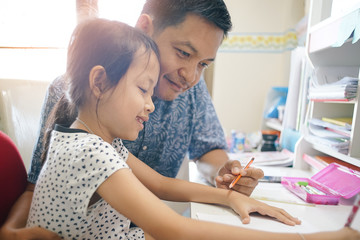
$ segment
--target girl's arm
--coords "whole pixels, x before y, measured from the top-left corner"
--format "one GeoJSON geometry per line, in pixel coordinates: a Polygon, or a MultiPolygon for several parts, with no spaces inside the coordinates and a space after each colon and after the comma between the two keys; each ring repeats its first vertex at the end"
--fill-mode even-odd
{"type": "Polygon", "coordinates": [[[239,214],[244,224],[250,221],[249,213],[254,212],[258,212],[264,215],[268,215],[277,219],[286,224],[291,225],[300,224],[299,220],[293,217],[284,210],[274,207],[268,205],[253,199],[247,197],[237,192],[228,190],[211,187],[204,185],[178,179],[168,178],[161,175],[131,154],[130,153],[127,162],[132,169],[136,177],[154,194],[161,199],[170,201],[187,202],[199,202],[204,203],[219,204],[231,207],[233,209],[239,214]]]}
{"type": "MultiPolygon", "coordinates": [[[[174,239],[199,240],[204,239],[208,240],[229,239],[275,239],[279,240],[284,239],[296,239],[301,240],[301,236],[297,234],[284,234],[264,232],[202,221],[195,220],[178,215],[155,196],[138,180],[130,170],[126,169],[121,169],[113,174],[104,182],[99,187],[97,191],[109,204],[122,214],[130,219],[138,226],[157,240],[166,239],[174,239]]],[[[305,236],[307,240],[316,239],[359,239],[359,233],[347,228],[334,233],[319,233],[305,236]]],[[[229,192],[226,190],[219,190],[221,194],[229,192]]]]}

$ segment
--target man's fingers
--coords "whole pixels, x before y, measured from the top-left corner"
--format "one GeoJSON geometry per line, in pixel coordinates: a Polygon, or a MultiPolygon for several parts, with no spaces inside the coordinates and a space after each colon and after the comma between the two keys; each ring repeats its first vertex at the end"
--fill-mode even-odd
{"type": "Polygon", "coordinates": [[[232,170],[232,169],[237,167],[237,168],[241,169],[242,167],[241,168],[241,163],[239,161],[235,160],[230,160],[226,162],[225,166],[226,170],[228,170],[230,173],[232,170]]]}
{"type": "MultiPolygon", "coordinates": [[[[244,170],[239,161],[235,160],[229,160],[224,166],[227,171],[227,173],[230,173],[236,176],[240,174],[243,176],[246,176],[257,180],[263,177],[264,176],[264,172],[260,169],[251,167],[246,170],[244,170]]],[[[225,173],[223,173],[224,175],[225,177],[225,173]]]]}
{"type": "Polygon", "coordinates": [[[221,177],[222,176],[226,174],[233,174],[238,175],[239,173],[239,171],[235,173],[231,172],[233,171],[233,168],[237,168],[241,169],[241,165],[239,161],[235,160],[229,160],[221,167],[218,173],[221,177]]]}
{"type": "MultiPolygon", "coordinates": [[[[248,177],[243,177],[245,178],[240,178],[240,179],[235,186],[232,187],[232,190],[239,192],[248,196],[250,196],[253,191],[255,187],[258,183],[258,181],[248,177]]],[[[235,177],[232,175],[228,174],[224,177],[218,176],[215,178],[216,182],[216,185],[218,188],[229,189],[229,186],[232,181],[235,177]]]]}
{"type": "Polygon", "coordinates": [[[261,169],[257,168],[253,168],[251,167],[246,170],[241,170],[241,174],[243,175],[257,180],[264,177],[264,173],[261,169]]]}
{"type": "MultiPolygon", "coordinates": [[[[242,176],[237,183],[237,185],[243,185],[251,187],[255,187],[258,183],[258,178],[257,180],[254,176],[258,177],[258,176],[262,177],[262,170],[260,170],[260,174],[257,170],[257,173],[251,172],[252,171],[248,169],[246,174],[242,174],[242,176]]],[[[227,183],[231,183],[237,176],[238,175],[229,174],[225,174],[221,176],[217,176],[216,181],[222,184],[227,183]]]]}

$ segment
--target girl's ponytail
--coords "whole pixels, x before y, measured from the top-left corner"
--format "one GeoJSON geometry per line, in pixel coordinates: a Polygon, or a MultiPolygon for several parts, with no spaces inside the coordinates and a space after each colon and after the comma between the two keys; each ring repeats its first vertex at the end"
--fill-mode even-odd
{"type": "Polygon", "coordinates": [[[45,162],[50,143],[51,135],[52,130],[54,129],[56,124],[62,125],[67,127],[71,125],[75,120],[77,115],[77,112],[75,106],[70,102],[65,93],[64,93],[60,99],[55,105],[48,118],[45,126],[45,130],[43,146],[43,152],[41,156],[42,165],[45,162]]]}

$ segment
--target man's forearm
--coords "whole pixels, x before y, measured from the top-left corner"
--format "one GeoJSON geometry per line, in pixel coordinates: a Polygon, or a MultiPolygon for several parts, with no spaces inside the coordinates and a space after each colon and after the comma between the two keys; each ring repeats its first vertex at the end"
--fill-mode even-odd
{"type": "Polygon", "coordinates": [[[218,174],[218,170],[229,160],[227,153],[222,149],[215,149],[205,154],[197,161],[197,165],[199,172],[201,172],[208,182],[215,186],[215,178],[218,174]]]}
{"type": "Polygon", "coordinates": [[[18,199],[13,206],[8,216],[6,221],[2,227],[3,228],[17,229],[18,228],[24,228],[26,225],[27,220],[32,200],[33,192],[35,184],[28,183],[27,187],[25,191],[18,199]]]}

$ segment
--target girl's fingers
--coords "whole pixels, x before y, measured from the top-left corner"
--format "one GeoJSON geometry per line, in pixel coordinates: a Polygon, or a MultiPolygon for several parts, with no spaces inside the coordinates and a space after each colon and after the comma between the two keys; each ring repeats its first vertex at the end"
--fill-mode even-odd
{"type": "Polygon", "coordinates": [[[240,216],[241,220],[243,224],[247,224],[250,223],[250,218],[249,213],[251,213],[251,211],[248,211],[248,210],[244,208],[245,209],[241,209],[238,213],[240,216]]]}
{"type": "Polygon", "coordinates": [[[267,215],[273,217],[277,219],[285,224],[293,226],[296,225],[301,224],[301,222],[299,219],[292,216],[284,210],[279,208],[268,206],[259,206],[259,209],[256,211],[263,215],[267,215]]]}

